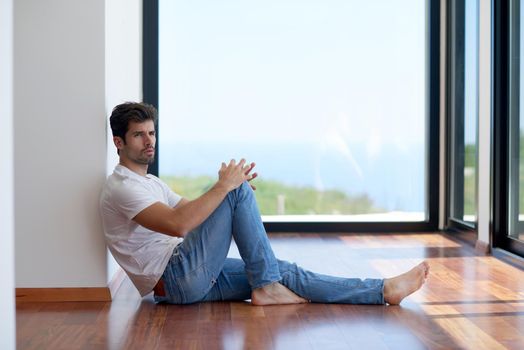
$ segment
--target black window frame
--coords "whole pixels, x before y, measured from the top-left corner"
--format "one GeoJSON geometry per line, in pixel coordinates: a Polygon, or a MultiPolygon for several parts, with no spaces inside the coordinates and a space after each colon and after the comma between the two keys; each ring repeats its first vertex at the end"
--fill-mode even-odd
{"type": "MultiPolygon", "coordinates": [[[[426,0],[426,38],[426,99],[426,144],[426,200],[427,220],[418,222],[265,222],[264,226],[268,232],[420,232],[438,231],[439,200],[439,128],[440,106],[439,100],[440,88],[440,0],[426,0]]],[[[159,30],[159,0],[143,0],[143,101],[157,107],[161,116],[161,107],[158,103],[158,95],[159,30]]],[[[161,130],[157,130],[157,151],[155,155],[155,162],[149,168],[150,173],[158,176],[158,154],[162,151],[158,146],[158,141],[161,136],[161,130]]]]}
{"type": "MultiPolygon", "coordinates": [[[[445,210],[446,224],[446,230],[451,231],[478,233],[478,201],[475,202],[476,207],[477,221],[469,222],[454,216],[451,201],[456,201],[453,205],[464,208],[464,191],[457,192],[452,186],[452,182],[464,184],[464,170],[465,158],[455,156],[464,154],[464,121],[462,117],[457,124],[457,116],[463,116],[465,108],[464,104],[465,70],[465,1],[447,0],[446,7],[446,114],[445,122],[446,126],[446,172],[448,181],[446,183],[446,206],[445,210]]],[[[477,138],[476,157],[477,161],[476,182],[476,194],[478,200],[478,140],[477,138]]]]}
{"type": "Polygon", "coordinates": [[[509,236],[510,192],[516,189],[510,187],[509,151],[511,146],[509,142],[510,122],[511,113],[518,109],[518,99],[509,95],[516,92],[510,90],[510,75],[512,70],[520,69],[519,62],[511,59],[510,54],[511,45],[516,46],[511,40],[519,42],[519,35],[510,36],[511,28],[510,16],[515,15],[513,19],[520,20],[519,14],[512,14],[510,10],[510,0],[502,0],[493,2],[493,23],[494,27],[493,34],[493,68],[494,92],[492,124],[493,128],[493,145],[492,192],[493,196],[492,219],[492,229],[493,247],[502,249],[518,255],[524,258],[524,242],[520,241],[509,236]]]}

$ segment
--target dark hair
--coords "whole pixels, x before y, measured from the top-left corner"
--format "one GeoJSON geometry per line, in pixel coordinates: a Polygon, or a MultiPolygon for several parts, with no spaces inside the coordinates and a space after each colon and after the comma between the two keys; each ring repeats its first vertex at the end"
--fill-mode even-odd
{"type": "Polygon", "coordinates": [[[131,121],[141,123],[151,119],[156,126],[157,120],[157,111],[155,107],[149,104],[132,102],[127,102],[118,105],[114,108],[110,117],[110,124],[113,136],[122,138],[125,144],[125,134],[127,133],[130,120],[131,121]]]}

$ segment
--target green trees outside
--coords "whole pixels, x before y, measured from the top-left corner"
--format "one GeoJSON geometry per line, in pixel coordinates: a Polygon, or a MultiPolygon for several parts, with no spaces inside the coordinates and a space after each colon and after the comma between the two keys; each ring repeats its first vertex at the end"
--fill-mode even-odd
{"type": "Polygon", "coordinates": [[[464,215],[476,215],[476,187],[477,177],[476,179],[477,170],[476,172],[477,164],[476,144],[465,144],[464,175],[464,215]]]}
{"type": "MultiPolygon", "coordinates": [[[[333,189],[324,191],[319,191],[311,187],[290,186],[277,181],[256,179],[252,182],[258,188],[255,192],[261,215],[276,215],[280,214],[291,215],[339,214],[344,215],[384,212],[384,210],[375,206],[370,198],[366,195],[350,196],[342,191],[333,189]]],[[[215,183],[216,179],[209,176],[199,176],[195,177],[183,176],[161,176],[163,180],[177,193],[188,199],[194,199],[201,195],[215,183]]]]}
{"type": "MultiPolygon", "coordinates": [[[[345,215],[384,212],[382,208],[376,207],[367,195],[351,196],[342,191],[334,189],[323,191],[319,191],[310,186],[291,186],[277,181],[256,179],[254,183],[257,187],[256,195],[260,210],[262,215],[271,215],[284,214],[289,215],[340,214],[345,215]]],[[[476,215],[477,163],[476,144],[466,144],[464,155],[464,215],[476,215]]],[[[198,176],[194,177],[184,176],[163,176],[162,179],[176,192],[187,198],[192,199],[197,197],[204,193],[217,180],[209,176],[198,176]]],[[[520,136],[519,173],[519,205],[520,213],[524,214],[524,134],[520,136]]]]}
{"type": "MultiPolygon", "coordinates": [[[[472,215],[476,214],[476,183],[477,163],[476,144],[465,144],[465,156],[464,187],[464,215],[472,215]]],[[[519,197],[519,212],[524,215],[524,136],[521,132],[519,148],[519,197]]]]}

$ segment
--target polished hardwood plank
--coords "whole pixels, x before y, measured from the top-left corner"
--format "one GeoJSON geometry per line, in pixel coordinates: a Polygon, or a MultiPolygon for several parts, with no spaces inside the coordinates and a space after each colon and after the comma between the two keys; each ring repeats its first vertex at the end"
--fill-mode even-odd
{"type": "MultiPolygon", "coordinates": [[[[478,254],[472,246],[447,235],[436,233],[388,234],[295,234],[271,234],[272,243],[277,257],[297,262],[306,268],[319,272],[342,276],[382,278],[403,272],[424,259],[430,263],[431,275],[425,286],[398,306],[340,305],[314,304],[275,306],[251,306],[249,302],[221,302],[186,305],[156,305],[151,295],[141,298],[128,279],[125,279],[112,302],[26,302],[17,304],[17,349],[24,349],[307,349],[524,349],[524,271],[495,258],[478,254]]],[[[239,256],[234,245],[229,255],[239,256]]]]}

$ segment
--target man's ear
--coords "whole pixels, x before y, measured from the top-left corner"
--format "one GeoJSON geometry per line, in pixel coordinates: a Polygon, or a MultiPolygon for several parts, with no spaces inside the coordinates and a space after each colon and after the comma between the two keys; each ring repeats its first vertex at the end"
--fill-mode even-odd
{"type": "Polygon", "coordinates": [[[117,149],[119,150],[123,147],[124,143],[124,142],[122,138],[118,136],[114,136],[113,139],[114,144],[117,149]]]}

